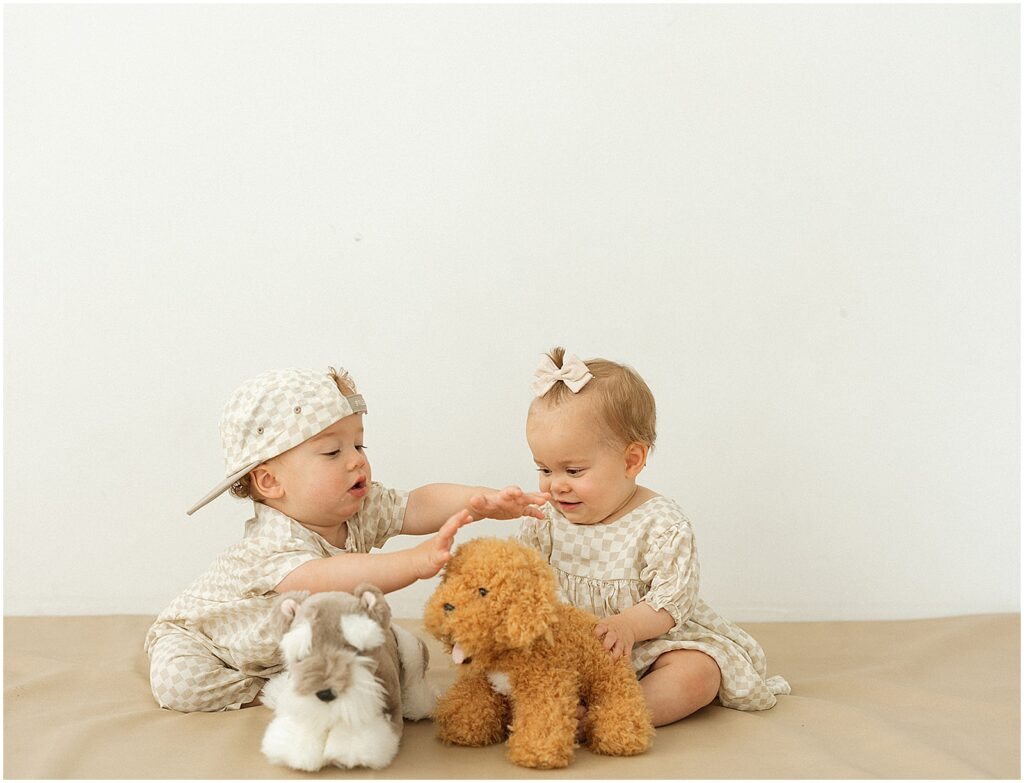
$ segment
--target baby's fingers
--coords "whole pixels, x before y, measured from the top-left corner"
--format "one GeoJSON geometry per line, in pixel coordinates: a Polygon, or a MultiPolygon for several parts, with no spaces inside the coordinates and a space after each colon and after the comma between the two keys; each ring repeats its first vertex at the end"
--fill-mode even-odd
{"type": "Polygon", "coordinates": [[[597,638],[602,638],[609,631],[608,627],[598,622],[594,629],[594,633],[597,638]]]}
{"type": "Polygon", "coordinates": [[[545,493],[534,493],[524,496],[523,500],[531,504],[527,509],[527,515],[535,517],[542,520],[545,519],[545,513],[539,508],[551,500],[551,493],[543,492],[545,493]]]}
{"type": "Polygon", "coordinates": [[[502,494],[504,499],[512,502],[511,511],[522,516],[527,516],[543,520],[546,515],[538,508],[550,499],[550,493],[526,493],[516,486],[505,487],[502,494]]]}
{"type": "Polygon", "coordinates": [[[605,649],[610,651],[617,645],[622,644],[618,637],[614,632],[610,632],[604,635],[603,644],[605,649]]]}
{"type": "Polygon", "coordinates": [[[450,547],[454,540],[454,536],[458,529],[474,520],[472,514],[467,510],[463,509],[450,517],[440,528],[436,537],[437,543],[447,549],[450,547]]]}

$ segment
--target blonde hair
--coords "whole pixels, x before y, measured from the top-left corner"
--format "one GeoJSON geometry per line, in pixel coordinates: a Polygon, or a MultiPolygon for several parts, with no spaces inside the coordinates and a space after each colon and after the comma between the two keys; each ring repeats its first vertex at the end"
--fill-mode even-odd
{"type": "MultiPolygon", "coordinates": [[[[230,494],[241,499],[250,499],[261,502],[264,498],[252,484],[251,471],[232,484],[229,490],[230,494]]],[[[335,382],[342,395],[349,396],[356,393],[355,383],[344,369],[340,373],[333,367],[328,367],[328,374],[335,382]]]]}
{"type": "MultiPolygon", "coordinates": [[[[531,412],[536,404],[554,408],[576,398],[590,402],[607,432],[617,444],[626,445],[637,442],[653,449],[656,437],[656,406],[653,394],[641,376],[629,366],[601,358],[585,359],[586,367],[593,376],[579,392],[574,393],[562,382],[555,383],[546,393],[531,404],[531,412]]],[[[566,351],[560,346],[552,349],[547,355],[557,367],[561,367],[566,351]]]]}

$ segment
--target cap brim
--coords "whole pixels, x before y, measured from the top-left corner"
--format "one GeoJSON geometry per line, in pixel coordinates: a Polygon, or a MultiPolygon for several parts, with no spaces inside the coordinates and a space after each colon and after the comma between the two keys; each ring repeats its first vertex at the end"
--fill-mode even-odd
{"type": "Polygon", "coordinates": [[[196,511],[206,505],[231,487],[236,482],[247,474],[254,468],[263,462],[261,461],[256,461],[244,467],[225,479],[186,512],[187,515],[191,515],[196,511]]]}

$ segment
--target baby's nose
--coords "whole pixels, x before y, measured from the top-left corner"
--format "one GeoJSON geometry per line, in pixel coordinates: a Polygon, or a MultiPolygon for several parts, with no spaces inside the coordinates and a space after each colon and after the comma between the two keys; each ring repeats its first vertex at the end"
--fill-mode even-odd
{"type": "Polygon", "coordinates": [[[335,693],[330,689],[325,689],[315,693],[318,699],[324,702],[328,702],[333,701],[336,697],[335,693]]]}

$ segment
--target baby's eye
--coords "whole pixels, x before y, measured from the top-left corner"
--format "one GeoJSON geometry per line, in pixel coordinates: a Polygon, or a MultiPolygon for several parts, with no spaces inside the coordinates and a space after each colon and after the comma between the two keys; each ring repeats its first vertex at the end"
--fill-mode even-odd
{"type": "Polygon", "coordinates": [[[586,469],[582,468],[567,468],[566,472],[571,476],[576,476],[582,473],[586,469]]]}
{"type": "Polygon", "coordinates": [[[548,475],[550,474],[550,470],[545,468],[538,468],[537,471],[543,475],[548,475]]]}
{"type": "Polygon", "coordinates": [[[366,446],[361,444],[360,444],[355,446],[355,447],[358,451],[363,452],[366,450],[366,446]]]}
{"type": "Polygon", "coordinates": [[[323,456],[333,457],[339,454],[341,450],[334,450],[334,451],[323,453],[323,456]]]}

